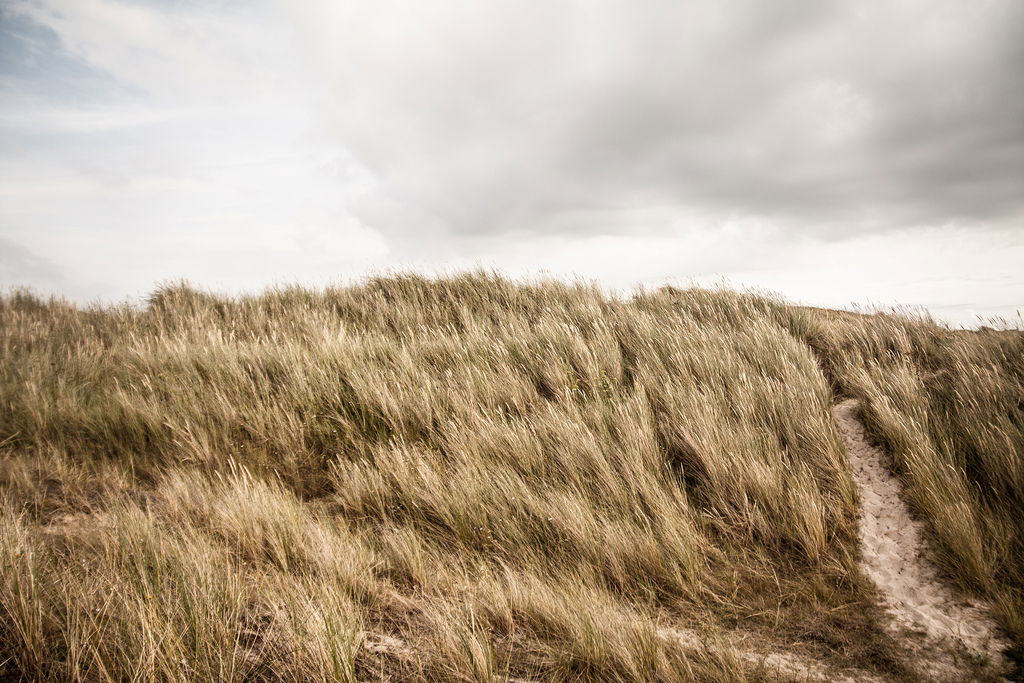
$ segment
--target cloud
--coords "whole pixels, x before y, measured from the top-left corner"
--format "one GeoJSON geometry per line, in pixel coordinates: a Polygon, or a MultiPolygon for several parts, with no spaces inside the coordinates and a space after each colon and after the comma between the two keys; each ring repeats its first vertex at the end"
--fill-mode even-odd
{"type": "MultiPolygon", "coordinates": [[[[1020,234],[1024,212],[1024,94],[1017,71],[1024,60],[1024,6],[1014,0],[932,0],[667,2],[499,0],[486,3],[392,0],[226,1],[18,0],[4,5],[0,59],[0,233],[66,268],[69,282],[104,282],[108,291],[147,286],[146,276],[212,278],[232,286],[292,277],[323,279],[367,268],[415,263],[434,268],[479,262],[573,270],[617,282],[736,273],[757,282],[766,257],[788,264],[792,274],[813,267],[786,253],[821,253],[836,244],[917,245],[907,229],[951,245],[967,230],[981,247],[964,250],[962,276],[983,269],[992,235],[1020,234]]],[[[779,277],[787,292],[800,297],[799,278],[779,277]]]]}
{"type": "Polygon", "coordinates": [[[557,229],[559,214],[582,209],[611,212],[648,203],[759,216],[820,230],[902,226],[939,220],[1019,217],[1024,179],[1024,96],[1016,74],[1024,58],[1024,6],[1010,0],[965,5],[961,2],[765,3],[749,0],[686,3],[559,3],[501,0],[483,6],[443,0],[418,7],[405,1],[277,3],[249,12],[236,5],[133,5],[111,0],[47,1],[20,5],[22,11],[59,34],[65,48],[92,66],[167,103],[245,100],[249,106],[278,106],[283,97],[320,110],[313,122],[319,136],[352,152],[376,179],[376,187],[354,211],[388,229],[408,233],[407,219],[431,216],[455,233],[557,229]],[[402,211],[379,212],[382,204],[406,206],[402,211]]]}
{"type": "Polygon", "coordinates": [[[307,9],[310,61],[325,64],[336,83],[328,128],[379,176],[386,192],[444,219],[456,233],[553,228],[550,218],[564,211],[656,204],[769,217],[800,229],[839,230],[901,227],[943,220],[1020,217],[1024,176],[1024,95],[1016,75],[1024,57],[1024,6],[1010,1],[967,6],[960,2],[776,3],[593,3],[569,5],[524,2],[488,4],[487,9],[465,10],[461,3],[432,3],[424,10],[386,0],[329,18],[307,9]]]}
{"type": "Polygon", "coordinates": [[[51,263],[35,254],[28,249],[12,240],[0,237],[0,283],[15,284],[44,288],[54,288],[65,284],[64,279],[57,268],[51,263]]]}

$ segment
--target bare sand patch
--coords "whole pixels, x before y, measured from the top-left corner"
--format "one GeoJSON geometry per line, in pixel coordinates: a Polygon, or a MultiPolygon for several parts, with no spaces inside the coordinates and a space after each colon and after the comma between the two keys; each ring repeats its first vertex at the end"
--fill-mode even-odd
{"type": "Polygon", "coordinates": [[[985,606],[958,598],[940,578],[934,566],[928,559],[922,523],[914,520],[901,497],[902,486],[890,469],[889,456],[868,442],[855,399],[834,406],[833,414],[842,433],[854,478],[861,498],[860,531],[864,572],[877,586],[890,618],[887,629],[914,657],[913,667],[932,680],[965,680],[963,665],[968,661],[983,662],[992,670],[1002,672],[1006,665],[1002,652],[1007,646],[985,606]]]}

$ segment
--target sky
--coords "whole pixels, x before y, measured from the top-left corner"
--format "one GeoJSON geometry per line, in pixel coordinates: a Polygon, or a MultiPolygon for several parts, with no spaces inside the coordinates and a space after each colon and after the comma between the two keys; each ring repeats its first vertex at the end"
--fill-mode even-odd
{"type": "Polygon", "coordinates": [[[484,0],[0,0],[0,287],[26,286],[86,303],[138,300],[160,283],[182,279],[218,292],[245,292],[283,283],[336,284],[398,269],[442,273],[483,266],[516,277],[584,278],[621,292],[639,285],[720,285],[773,291],[795,302],[832,307],[919,306],[952,325],[973,325],[991,317],[1018,318],[1024,306],[1024,4],[1018,0],[695,0],[484,0]]]}

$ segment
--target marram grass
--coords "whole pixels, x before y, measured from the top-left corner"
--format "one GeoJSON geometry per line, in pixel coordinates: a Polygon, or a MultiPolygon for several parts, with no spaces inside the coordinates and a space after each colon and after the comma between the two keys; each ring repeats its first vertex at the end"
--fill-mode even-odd
{"type": "Polygon", "coordinates": [[[892,450],[915,511],[928,522],[947,572],[965,591],[994,602],[1000,622],[1019,646],[1024,638],[1024,517],[1024,339],[1016,332],[957,332],[899,316],[854,316],[794,307],[767,297],[721,291],[664,289],[615,299],[586,284],[522,283],[479,273],[434,280],[412,275],[375,278],[361,285],[317,291],[287,287],[240,298],[217,297],[180,284],[160,288],[143,307],[83,308],[17,291],[0,300],[0,677],[35,680],[759,680],[780,674],[739,654],[724,633],[742,631],[773,647],[894,677],[909,675],[879,625],[873,589],[857,570],[856,493],[830,409],[836,392],[861,397],[870,430],[892,450]],[[698,646],[664,635],[675,627],[703,634],[698,646]]]}

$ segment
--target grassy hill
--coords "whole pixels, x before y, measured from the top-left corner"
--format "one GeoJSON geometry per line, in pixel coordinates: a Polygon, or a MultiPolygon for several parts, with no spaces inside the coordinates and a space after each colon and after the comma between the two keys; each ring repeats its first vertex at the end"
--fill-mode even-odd
{"type": "Polygon", "coordinates": [[[182,285],[159,288],[144,307],[84,308],[15,291],[0,302],[0,677],[60,680],[150,679],[533,680],[772,680],[785,674],[745,656],[732,633],[774,649],[894,678],[912,678],[900,648],[884,632],[874,587],[858,569],[857,494],[830,407],[841,396],[859,397],[868,429],[892,454],[913,511],[925,521],[944,573],[964,593],[987,601],[1019,652],[1024,636],[1024,335],[1010,331],[962,332],[899,316],[842,314],[726,291],[660,289],[616,300],[585,284],[518,283],[485,273],[441,279],[397,275],[321,292],[287,287],[237,299],[214,296],[182,285]],[[701,634],[698,645],[670,635],[674,630],[701,634]]]}

